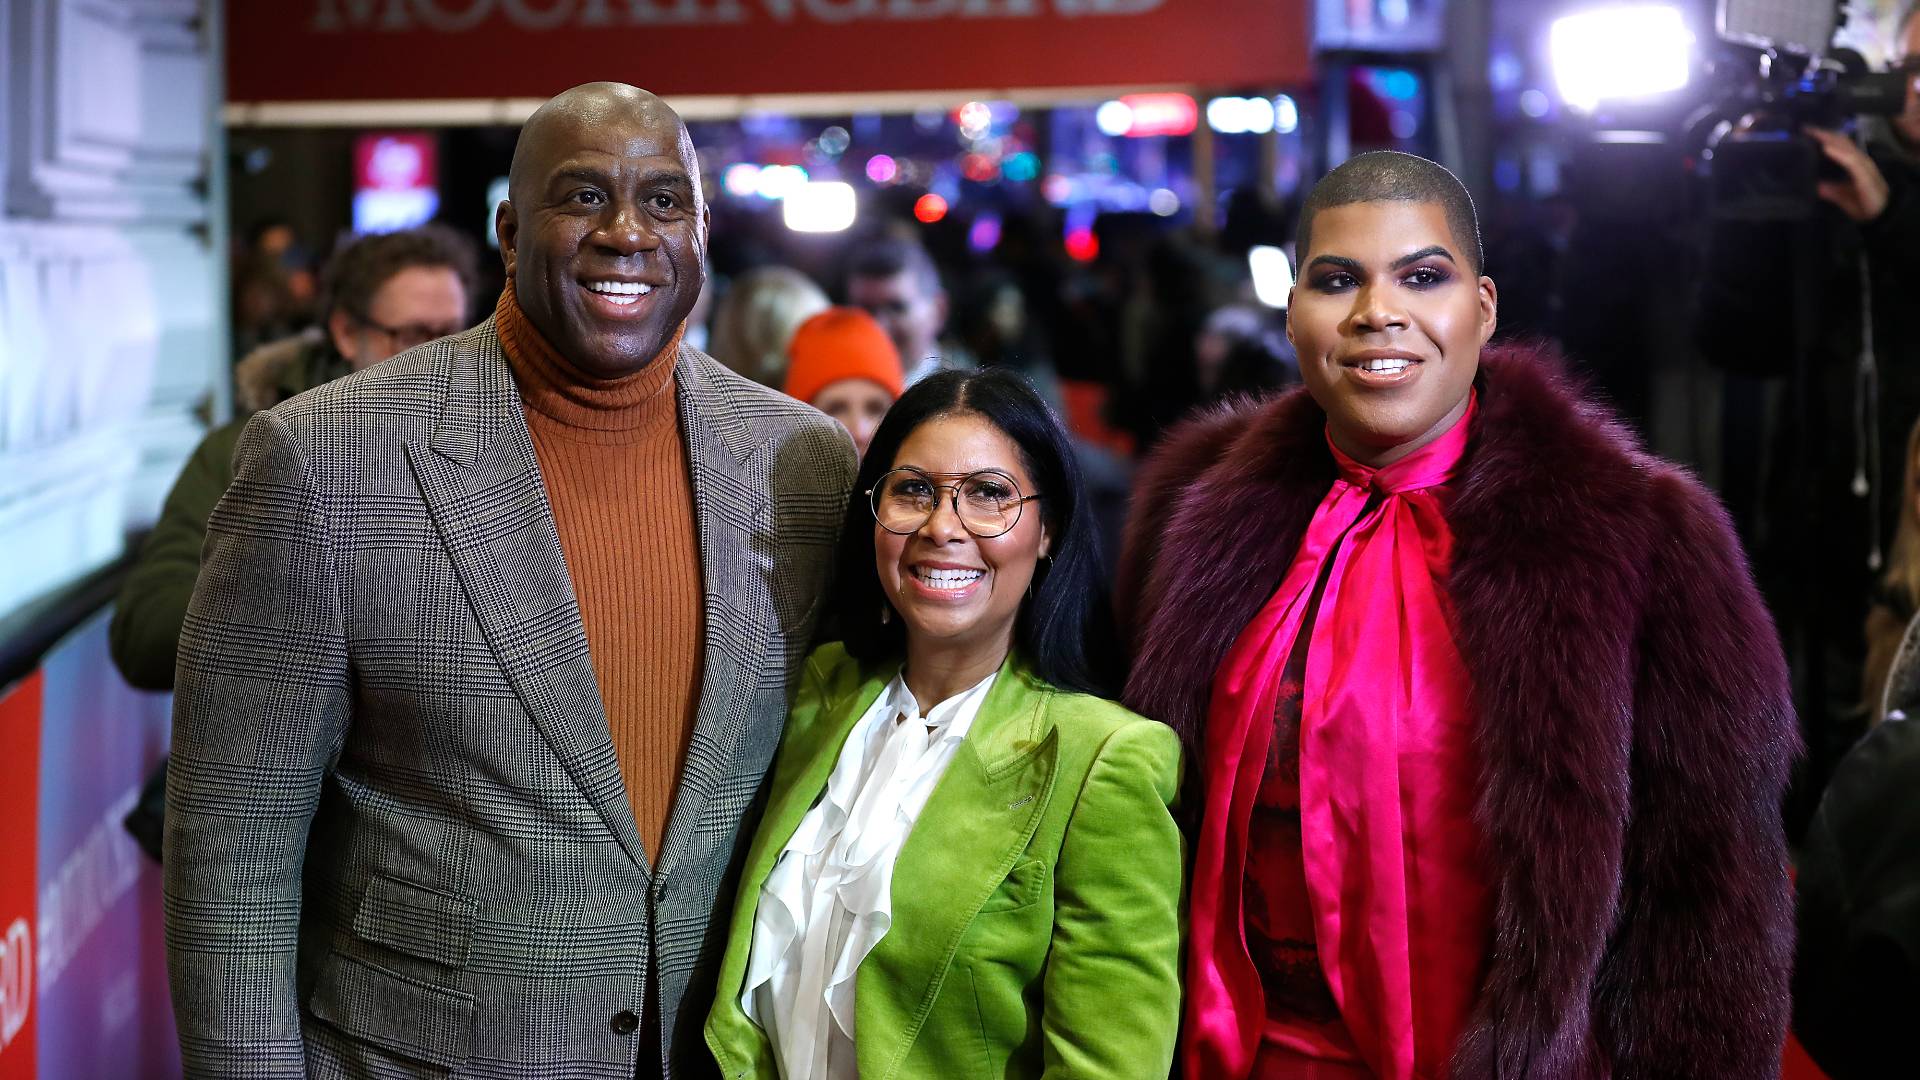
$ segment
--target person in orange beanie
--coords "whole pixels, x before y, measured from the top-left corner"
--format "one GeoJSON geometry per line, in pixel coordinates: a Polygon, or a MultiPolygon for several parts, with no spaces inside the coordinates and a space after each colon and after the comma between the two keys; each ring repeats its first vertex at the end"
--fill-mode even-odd
{"type": "Polygon", "coordinates": [[[883,328],[873,317],[855,307],[832,307],[806,320],[795,332],[788,348],[789,363],[784,392],[809,404],[841,423],[851,435],[858,453],[864,457],[869,441],[892,403],[904,392],[904,376],[898,352],[883,328]]]}

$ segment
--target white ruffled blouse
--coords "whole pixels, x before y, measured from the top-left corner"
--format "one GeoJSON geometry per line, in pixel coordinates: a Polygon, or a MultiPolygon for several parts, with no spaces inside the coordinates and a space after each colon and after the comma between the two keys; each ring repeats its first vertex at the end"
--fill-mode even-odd
{"type": "Polygon", "coordinates": [[[890,886],[895,861],[925,803],[963,741],[993,683],[994,674],[924,715],[902,676],[897,675],[850,731],[823,793],[799,824],[760,891],[741,1007],[768,1034],[783,1080],[855,1080],[855,978],[859,965],[892,925],[890,886]]]}

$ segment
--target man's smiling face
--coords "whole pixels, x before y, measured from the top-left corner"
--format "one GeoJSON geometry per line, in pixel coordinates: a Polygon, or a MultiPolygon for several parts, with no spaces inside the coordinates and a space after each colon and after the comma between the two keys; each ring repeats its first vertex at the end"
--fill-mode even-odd
{"type": "Polygon", "coordinates": [[[497,210],[496,229],[508,273],[525,316],[566,359],[593,377],[611,379],[637,371],[658,355],[689,314],[703,287],[708,218],[692,144],[677,116],[654,96],[629,87],[598,84],[563,93],[529,120],[516,150],[509,200],[497,210]]]}

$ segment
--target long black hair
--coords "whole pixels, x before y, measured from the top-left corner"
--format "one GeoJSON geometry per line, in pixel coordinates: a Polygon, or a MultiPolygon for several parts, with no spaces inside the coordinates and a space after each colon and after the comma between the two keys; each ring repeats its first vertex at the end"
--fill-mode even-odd
{"type": "Polygon", "coordinates": [[[901,446],[924,422],[949,416],[977,414],[1014,442],[1042,497],[1036,501],[1051,536],[1051,558],[1036,566],[1031,595],[1024,601],[1015,628],[1015,648],[1040,679],[1062,689],[1106,696],[1116,691],[1121,674],[1097,536],[1077,458],[1062,423],[1022,376],[1004,368],[976,371],[942,371],[915,384],[891,407],[870,443],[849,502],[839,545],[831,624],[854,658],[869,664],[905,656],[905,629],[900,620],[881,621],[887,602],[876,573],[875,526],[868,493],[892,466],[901,446]]]}

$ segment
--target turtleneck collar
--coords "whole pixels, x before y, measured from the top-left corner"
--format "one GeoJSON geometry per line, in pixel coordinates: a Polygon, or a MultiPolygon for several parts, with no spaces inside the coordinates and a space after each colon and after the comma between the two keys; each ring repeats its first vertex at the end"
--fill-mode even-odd
{"type": "Polygon", "coordinates": [[[657,355],[638,371],[613,379],[601,379],[584,372],[556,351],[519,307],[510,277],[495,308],[495,326],[527,407],[562,426],[586,431],[627,432],[647,426],[663,408],[671,415],[675,398],[664,392],[674,385],[675,362],[685,328],[683,323],[657,355]]]}

